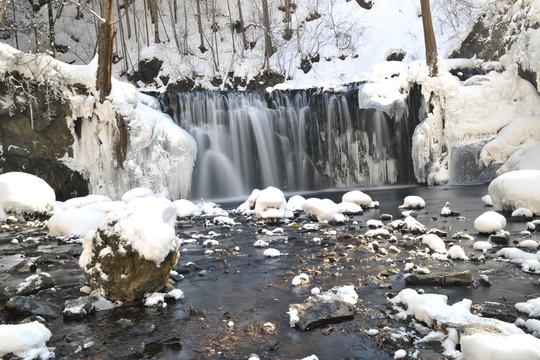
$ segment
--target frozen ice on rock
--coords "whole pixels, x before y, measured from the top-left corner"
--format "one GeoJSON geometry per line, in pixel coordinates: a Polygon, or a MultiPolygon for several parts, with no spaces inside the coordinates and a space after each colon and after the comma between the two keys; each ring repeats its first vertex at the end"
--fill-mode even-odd
{"type": "Polygon", "coordinates": [[[46,342],[51,338],[52,334],[50,330],[45,326],[37,321],[27,323],[12,325],[0,325],[0,340],[0,357],[11,353],[22,359],[50,359],[54,358],[54,352],[46,346],[46,342]]]}
{"type": "Polygon", "coordinates": [[[304,210],[304,204],[306,200],[303,196],[298,195],[294,195],[287,201],[287,205],[286,207],[288,211],[296,212],[300,212],[304,210]]]}
{"type": "Polygon", "coordinates": [[[263,252],[263,256],[268,257],[279,257],[281,254],[282,253],[278,250],[274,248],[268,248],[263,252]]]}
{"type": "Polygon", "coordinates": [[[254,213],[255,205],[258,197],[261,191],[258,189],[253,189],[250,195],[246,201],[238,206],[235,211],[238,214],[248,215],[254,213]]]}
{"type": "Polygon", "coordinates": [[[373,229],[380,228],[384,227],[384,225],[382,221],[374,219],[370,219],[366,222],[366,226],[367,224],[368,228],[373,229]]]}
{"type": "Polygon", "coordinates": [[[47,225],[50,232],[50,236],[66,236],[72,234],[79,234],[81,238],[85,237],[88,232],[96,230],[102,221],[107,215],[105,212],[89,208],[69,208],[69,209],[58,212],[50,218],[47,225]]]}
{"type": "Polygon", "coordinates": [[[482,214],[477,218],[475,219],[474,223],[474,227],[478,232],[487,234],[494,233],[498,232],[505,228],[506,224],[506,220],[504,216],[494,211],[487,211],[482,214]]]}
{"type": "Polygon", "coordinates": [[[342,202],[349,202],[354,203],[362,207],[363,208],[373,208],[378,206],[378,202],[374,202],[370,196],[361,191],[357,190],[353,190],[346,193],[342,196],[342,202]]]}
{"type": "Polygon", "coordinates": [[[507,247],[502,249],[498,251],[495,255],[500,257],[504,257],[511,260],[511,262],[522,265],[521,266],[522,271],[540,273],[540,262],[537,254],[533,253],[526,252],[520,249],[516,248],[511,248],[507,247]]]}
{"type": "Polygon", "coordinates": [[[4,211],[8,213],[12,212],[18,214],[48,213],[54,208],[56,199],[54,190],[43,180],[36,176],[30,174],[19,172],[9,172],[0,175],[0,206],[4,211]]]}
{"type": "Polygon", "coordinates": [[[307,274],[303,273],[302,273],[299,275],[295,276],[292,280],[291,284],[292,286],[296,286],[303,285],[309,282],[309,277],[307,274]]]}
{"type": "Polygon", "coordinates": [[[224,225],[234,225],[236,224],[233,218],[228,217],[224,216],[218,216],[213,219],[213,223],[215,224],[224,225]]]}
{"type": "Polygon", "coordinates": [[[221,209],[219,205],[213,202],[206,202],[203,200],[196,205],[201,209],[202,215],[203,215],[211,217],[222,216],[229,216],[228,212],[222,209],[221,209]]]}
{"type": "Polygon", "coordinates": [[[469,259],[462,247],[458,245],[454,245],[449,249],[447,254],[449,258],[454,259],[458,259],[466,261],[470,260],[469,259]]]}
{"type": "Polygon", "coordinates": [[[255,242],[253,245],[254,247],[259,248],[264,248],[269,246],[269,243],[261,239],[260,239],[256,241],[255,242]]]}
{"type": "Polygon", "coordinates": [[[181,199],[173,201],[173,205],[176,207],[177,211],[177,216],[181,218],[200,215],[202,214],[202,210],[196,205],[192,202],[188,200],[184,199],[181,199]]]}
{"type": "Polygon", "coordinates": [[[255,213],[258,219],[267,222],[280,222],[284,220],[286,216],[286,202],[285,197],[282,191],[274,187],[270,186],[259,193],[255,205],[255,213]]]}
{"type": "Polygon", "coordinates": [[[531,210],[524,208],[519,208],[515,210],[514,210],[511,215],[512,218],[530,219],[533,217],[533,213],[531,210]]]}
{"type": "Polygon", "coordinates": [[[154,197],[156,196],[154,192],[150,189],[146,187],[136,187],[138,188],[134,188],[127,191],[121,196],[121,200],[126,203],[128,203],[134,199],[148,197],[154,197]]]}
{"type": "Polygon", "coordinates": [[[488,187],[488,191],[493,201],[493,206],[496,211],[512,211],[519,208],[526,208],[530,210],[535,214],[540,214],[540,170],[518,170],[506,173],[499,176],[492,181],[488,187]]]}
{"type": "Polygon", "coordinates": [[[399,208],[416,209],[420,209],[425,207],[425,201],[421,197],[412,195],[411,195],[404,197],[404,202],[403,204],[399,206],[399,208]]]}
{"type": "Polygon", "coordinates": [[[493,202],[491,197],[490,195],[486,195],[481,198],[481,199],[483,203],[487,206],[493,206],[493,202]]]}

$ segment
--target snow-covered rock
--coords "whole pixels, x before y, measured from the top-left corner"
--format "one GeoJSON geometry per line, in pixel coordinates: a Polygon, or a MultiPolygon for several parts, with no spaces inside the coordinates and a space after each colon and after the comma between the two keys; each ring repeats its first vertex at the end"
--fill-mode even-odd
{"type": "Polygon", "coordinates": [[[372,199],[369,195],[364,193],[364,192],[358,190],[354,190],[346,193],[342,196],[342,202],[349,202],[354,203],[362,207],[363,208],[371,208],[375,207],[376,203],[372,201],[372,199]]]}
{"type": "Polygon", "coordinates": [[[306,200],[303,196],[299,195],[293,195],[287,202],[287,210],[290,211],[295,212],[299,212],[304,210],[304,205],[306,200]]]}
{"type": "Polygon", "coordinates": [[[64,236],[72,234],[78,234],[83,238],[91,231],[96,230],[102,220],[106,217],[107,213],[97,210],[89,208],[72,208],[58,212],[50,218],[47,225],[50,232],[50,236],[64,236]]]}
{"type": "Polygon", "coordinates": [[[404,197],[404,202],[403,204],[399,206],[399,208],[418,209],[425,207],[425,201],[421,197],[412,195],[411,195],[404,197]]]}
{"type": "Polygon", "coordinates": [[[351,215],[362,214],[363,210],[361,206],[355,203],[349,202],[342,202],[338,204],[337,205],[337,212],[342,213],[340,214],[351,215]]]}
{"type": "Polygon", "coordinates": [[[109,300],[118,301],[132,301],[140,298],[146,293],[158,291],[165,285],[169,278],[170,272],[178,257],[177,244],[177,239],[174,228],[177,212],[176,207],[168,200],[151,196],[131,200],[125,209],[109,213],[97,230],[88,234],[83,242],[83,250],[79,262],[80,266],[84,269],[86,278],[91,288],[109,300]]]}
{"type": "Polygon", "coordinates": [[[540,170],[518,170],[506,173],[499,176],[491,182],[488,188],[489,193],[493,201],[493,206],[496,211],[512,211],[519,208],[526,208],[530,210],[535,214],[540,214],[540,170]]]}
{"type": "Polygon", "coordinates": [[[481,198],[481,199],[483,203],[487,206],[493,206],[493,202],[491,197],[490,195],[486,195],[481,198]]]}
{"type": "Polygon", "coordinates": [[[474,224],[476,230],[481,233],[495,233],[500,231],[505,228],[506,224],[506,220],[504,216],[494,211],[485,212],[475,219],[474,224]]]}
{"type": "Polygon", "coordinates": [[[282,191],[274,187],[270,186],[259,193],[255,205],[255,213],[258,219],[267,222],[280,222],[286,218],[286,203],[285,197],[282,191]]]}
{"type": "Polygon", "coordinates": [[[188,217],[196,215],[201,215],[202,213],[202,209],[200,208],[192,202],[188,200],[184,199],[181,199],[173,201],[173,205],[176,207],[177,211],[177,216],[181,218],[188,217]]]}
{"type": "Polygon", "coordinates": [[[333,201],[329,199],[310,198],[305,201],[304,206],[304,211],[307,216],[313,221],[331,221],[332,217],[337,213],[338,209],[337,205],[333,201]]]}
{"type": "Polygon", "coordinates": [[[45,326],[37,321],[33,321],[28,323],[13,325],[0,325],[0,350],[0,357],[11,353],[20,358],[25,359],[49,359],[54,358],[54,351],[46,346],[46,342],[51,338],[52,334],[50,330],[45,326]]]}
{"type": "Polygon", "coordinates": [[[246,215],[254,211],[256,202],[258,197],[259,196],[261,191],[258,189],[253,189],[252,192],[248,198],[245,202],[239,205],[235,211],[237,213],[246,215]]]}
{"type": "Polygon", "coordinates": [[[427,245],[429,246],[431,250],[441,253],[446,253],[446,247],[444,242],[440,237],[435,234],[427,234],[422,236],[422,243],[427,245]]]}
{"type": "Polygon", "coordinates": [[[45,181],[38,177],[30,174],[19,172],[9,172],[0,175],[0,206],[6,212],[12,212],[18,214],[26,214],[42,213],[46,214],[54,208],[56,199],[55,192],[45,181]]]}

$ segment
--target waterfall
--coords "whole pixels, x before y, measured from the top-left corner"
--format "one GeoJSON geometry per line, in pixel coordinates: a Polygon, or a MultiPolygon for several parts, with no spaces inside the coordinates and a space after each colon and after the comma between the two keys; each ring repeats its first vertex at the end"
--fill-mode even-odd
{"type": "Polygon", "coordinates": [[[199,150],[193,176],[190,199],[209,198],[213,199],[248,195],[254,187],[261,189],[271,185],[286,191],[297,191],[323,189],[332,187],[347,188],[411,182],[410,139],[415,125],[413,120],[409,119],[407,108],[394,119],[382,111],[358,108],[358,85],[342,93],[319,92],[315,89],[283,91],[274,91],[270,94],[263,91],[241,92],[166,92],[160,95],[162,107],[173,115],[175,121],[195,138],[199,150]]]}

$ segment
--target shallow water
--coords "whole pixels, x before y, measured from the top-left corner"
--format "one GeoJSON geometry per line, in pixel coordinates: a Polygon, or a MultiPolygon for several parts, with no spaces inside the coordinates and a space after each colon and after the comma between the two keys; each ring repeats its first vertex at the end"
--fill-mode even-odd
{"type": "MultiPolygon", "coordinates": [[[[425,291],[449,295],[449,304],[467,297],[473,301],[473,309],[490,313],[504,306],[504,316],[514,318],[520,315],[513,308],[514,303],[540,296],[540,289],[533,284],[539,276],[522,272],[516,265],[492,258],[495,251],[489,252],[485,261],[474,260],[482,254],[472,249],[472,241],[450,239],[451,234],[463,230],[479,240],[487,240],[487,236],[480,236],[473,228],[473,220],[483,212],[491,209],[483,205],[480,198],[487,193],[487,186],[452,186],[438,187],[408,186],[365,190],[381,206],[377,209],[369,209],[359,216],[352,216],[348,225],[323,227],[317,232],[300,232],[301,225],[309,222],[303,215],[296,220],[300,226],[289,228],[282,224],[285,233],[275,236],[259,234],[261,228],[273,230],[276,226],[264,226],[241,216],[231,215],[238,224],[230,228],[206,223],[206,219],[178,220],[177,235],[186,240],[193,234],[206,234],[213,230],[220,244],[213,248],[214,254],[206,254],[200,238],[196,244],[182,245],[180,259],[175,269],[186,277],[175,285],[185,293],[184,302],[170,303],[164,308],[146,308],[139,304],[133,304],[107,311],[102,311],[79,321],[50,320],[47,325],[54,334],[48,345],[56,348],[56,358],[145,358],[168,359],[246,358],[250,353],[257,353],[261,359],[296,359],[315,354],[321,359],[392,359],[398,345],[382,343],[381,337],[367,336],[366,329],[406,326],[389,318],[390,310],[387,300],[405,287],[403,269],[407,261],[438,271],[471,270],[477,280],[482,273],[489,276],[492,286],[444,287],[425,286],[425,291]],[[388,213],[398,219],[402,210],[398,208],[406,195],[420,195],[426,202],[426,208],[417,211],[417,219],[429,228],[436,228],[449,232],[449,242],[460,244],[473,260],[467,261],[439,261],[411,255],[410,250],[419,251],[426,247],[397,233],[398,243],[377,240],[384,249],[394,244],[402,252],[383,254],[370,250],[361,235],[367,231],[366,221],[388,213]],[[315,285],[323,291],[344,284],[354,285],[359,296],[358,311],[353,319],[327,325],[305,332],[289,326],[288,308],[290,304],[304,302],[315,285]],[[253,248],[253,244],[258,238],[271,242],[270,246],[288,254],[275,258],[264,258],[262,249],[253,248]],[[448,200],[463,217],[441,218],[438,213],[448,200]],[[303,272],[310,276],[310,283],[297,287],[290,286],[292,278],[303,272]],[[275,331],[266,331],[263,325],[268,322],[275,324],[275,331]],[[329,230],[337,230],[337,235],[324,234],[329,230]],[[320,244],[313,241],[314,236],[322,239],[320,244]]],[[[84,278],[75,258],[65,264],[44,266],[39,270],[50,272],[58,286],[55,291],[44,291],[38,297],[59,301],[80,296],[79,288],[84,284],[84,278]]],[[[1,255],[4,267],[0,269],[0,288],[20,282],[28,275],[12,275],[5,272],[16,260],[15,255],[1,255]]],[[[38,250],[47,253],[76,252],[80,245],[58,245],[51,240],[40,245],[38,250]]],[[[520,238],[519,232],[526,229],[526,223],[509,220],[506,230],[511,231],[512,241],[520,238]]],[[[305,195],[330,198],[339,202],[344,191],[337,190],[305,195]]],[[[22,319],[1,311],[0,318],[5,322],[18,322],[22,319]]],[[[0,234],[0,251],[8,245],[10,233],[0,234]]],[[[227,209],[235,208],[239,203],[223,201],[222,206],[227,209]]],[[[440,352],[436,344],[422,344],[427,348],[440,352]]],[[[532,239],[540,240],[539,234],[533,232],[532,239]]],[[[404,348],[414,348],[412,342],[404,348]]]]}

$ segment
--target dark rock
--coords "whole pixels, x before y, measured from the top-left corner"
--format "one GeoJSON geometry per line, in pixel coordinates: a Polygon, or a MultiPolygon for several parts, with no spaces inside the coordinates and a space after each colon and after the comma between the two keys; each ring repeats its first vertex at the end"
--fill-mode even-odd
{"type": "Polygon", "coordinates": [[[433,228],[428,231],[427,234],[434,234],[442,238],[446,238],[448,234],[447,233],[447,232],[437,229],[433,228]]]}
{"type": "Polygon", "coordinates": [[[95,302],[99,299],[95,296],[84,296],[79,298],[71,300],[67,300],[64,305],[63,316],[66,319],[80,319],[84,318],[95,311],[95,302]]]}
{"type": "Polygon", "coordinates": [[[35,298],[26,297],[22,296],[14,296],[8,300],[5,305],[5,309],[9,311],[14,313],[18,313],[28,315],[28,314],[40,316],[50,319],[54,319],[60,317],[61,313],[60,307],[48,301],[35,298]]]}
{"type": "Polygon", "coordinates": [[[18,274],[28,273],[36,271],[37,267],[35,260],[31,259],[25,259],[19,263],[8,270],[9,273],[18,274]]]}
{"type": "MultiPolygon", "coordinates": [[[[342,292],[345,290],[352,290],[347,287],[335,287],[320,295],[315,296],[311,296],[301,304],[290,304],[289,311],[290,314],[296,313],[298,317],[298,321],[294,324],[304,331],[318,326],[352,317],[356,311],[356,303],[351,303],[351,298],[342,292]]],[[[291,320],[291,325],[294,323],[291,320]]]]}
{"type": "Polygon", "coordinates": [[[490,241],[495,244],[506,245],[510,244],[510,236],[508,232],[503,231],[492,235],[489,237],[489,241],[490,241]]]}
{"type": "Polygon", "coordinates": [[[360,7],[365,8],[363,9],[369,10],[371,9],[373,5],[373,1],[369,0],[356,0],[356,1],[360,7]]]}
{"type": "Polygon", "coordinates": [[[393,220],[393,216],[389,214],[382,214],[381,216],[381,220],[385,221],[389,221],[393,220]]]}
{"type": "Polygon", "coordinates": [[[454,273],[444,274],[413,274],[405,278],[406,285],[427,285],[450,286],[465,286],[472,285],[474,281],[474,278],[470,270],[466,270],[466,271],[454,273]]]}
{"type": "Polygon", "coordinates": [[[394,328],[386,326],[381,330],[379,335],[382,343],[390,346],[394,348],[405,348],[409,346],[412,339],[408,333],[404,329],[394,328]]]}
{"type": "Polygon", "coordinates": [[[14,296],[12,295],[27,296],[36,293],[40,291],[55,286],[51,276],[46,273],[38,273],[30,276],[26,278],[24,282],[20,284],[15,287],[8,287],[4,289],[4,296],[9,297],[14,296]]]}

